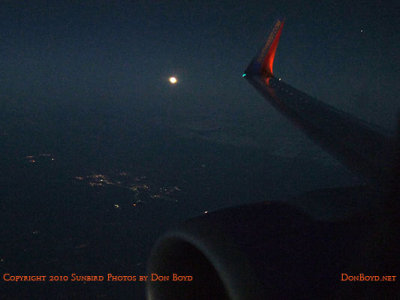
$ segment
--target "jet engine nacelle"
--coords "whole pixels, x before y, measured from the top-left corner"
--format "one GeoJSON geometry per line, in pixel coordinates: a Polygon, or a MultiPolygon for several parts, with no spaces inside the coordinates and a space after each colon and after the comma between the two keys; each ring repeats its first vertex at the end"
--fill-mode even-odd
{"type": "Polygon", "coordinates": [[[288,204],[280,202],[265,202],[256,204],[226,209],[195,218],[186,222],[179,227],[166,233],[155,245],[149,260],[148,271],[154,278],[147,283],[147,299],[285,299],[301,297],[306,298],[324,298],[330,296],[345,284],[341,279],[342,274],[352,275],[377,271],[374,267],[370,268],[365,247],[368,242],[368,237],[376,226],[376,218],[365,216],[336,221],[317,220],[313,217],[288,204]],[[163,276],[164,280],[156,280],[158,276],[163,276]]]}

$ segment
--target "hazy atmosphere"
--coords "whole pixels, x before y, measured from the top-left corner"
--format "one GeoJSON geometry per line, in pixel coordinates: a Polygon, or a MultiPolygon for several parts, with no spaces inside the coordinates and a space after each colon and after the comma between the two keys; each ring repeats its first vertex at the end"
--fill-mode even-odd
{"type": "MultiPolygon", "coordinates": [[[[275,19],[284,16],[286,20],[274,64],[275,75],[299,90],[374,124],[389,132],[395,132],[399,106],[399,6],[388,1],[201,1],[3,1],[0,5],[0,226],[0,273],[39,275],[106,274],[143,273],[151,247],[162,232],[188,218],[225,207],[273,199],[280,200],[299,193],[329,187],[363,184],[363,180],[358,178],[321,150],[274,110],[242,77],[243,71],[264,42],[275,19]],[[171,76],[177,77],[176,84],[169,81],[171,76]]],[[[54,297],[84,295],[93,298],[133,295],[138,299],[144,298],[144,283],[44,284],[1,282],[8,288],[0,291],[0,297],[27,297],[32,292],[45,293],[54,297]]]]}

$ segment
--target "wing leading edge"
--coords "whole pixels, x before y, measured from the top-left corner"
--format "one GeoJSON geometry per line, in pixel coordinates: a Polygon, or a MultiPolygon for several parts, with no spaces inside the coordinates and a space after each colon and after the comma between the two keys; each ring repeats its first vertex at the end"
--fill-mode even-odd
{"type": "Polygon", "coordinates": [[[273,62],[284,22],[283,20],[277,20],[269,36],[265,45],[260,52],[251,62],[243,75],[275,108],[289,119],[313,140],[338,159],[347,167],[358,174],[379,184],[386,184],[393,181],[395,153],[396,149],[394,137],[389,136],[374,126],[322,102],[292,87],[273,75],[273,62]]]}

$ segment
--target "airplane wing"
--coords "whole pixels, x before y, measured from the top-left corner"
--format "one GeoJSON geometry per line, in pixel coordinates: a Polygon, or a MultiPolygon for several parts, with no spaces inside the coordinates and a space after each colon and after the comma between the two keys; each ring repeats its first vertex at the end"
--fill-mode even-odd
{"type": "Polygon", "coordinates": [[[385,183],[392,175],[394,162],[395,138],[387,135],[384,131],[353,116],[324,103],[294,88],[280,79],[275,77],[273,73],[273,63],[284,22],[283,20],[277,20],[264,46],[260,52],[251,62],[243,75],[277,110],[288,118],[310,138],[339,160],[347,167],[358,174],[379,184],[385,183]]]}
{"type": "Polygon", "coordinates": [[[378,128],[319,101],[292,87],[273,75],[273,63],[284,21],[279,19],[273,27],[265,45],[251,62],[243,75],[276,109],[287,117],[308,136],[337,158],[347,167],[370,180],[381,189],[371,189],[367,186],[348,189],[325,190],[316,194],[306,194],[301,197],[315,202],[327,204],[324,209],[358,199],[364,203],[382,198],[385,209],[377,208],[336,220],[321,220],[311,213],[296,208],[292,201],[268,201],[220,210],[190,220],[163,235],[155,245],[149,258],[148,273],[157,278],[147,283],[147,299],[288,299],[305,298],[359,298],[366,295],[374,295],[376,299],[399,295],[395,285],[388,284],[386,289],[374,289],[382,282],[344,282],[351,278],[361,278],[361,274],[376,275],[381,281],[395,278],[398,273],[400,261],[398,255],[400,247],[398,214],[399,210],[385,206],[388,202],[385,198],[394,199],[398,204],[399,148],[394,137],[388,136],[378,128]],[[168,283],[157,279],[159,274],[168,274],[168,283]]]}

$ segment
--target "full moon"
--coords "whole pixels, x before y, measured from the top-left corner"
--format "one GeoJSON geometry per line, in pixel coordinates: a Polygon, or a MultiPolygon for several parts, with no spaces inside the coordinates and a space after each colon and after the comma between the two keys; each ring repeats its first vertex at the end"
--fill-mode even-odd
{"type": "Polygon", "coordinates": [[[172,84],[176,84],[178,82],[177,78],[172,76],[173,77],[169,77],[169,82],[172,84]]]}

